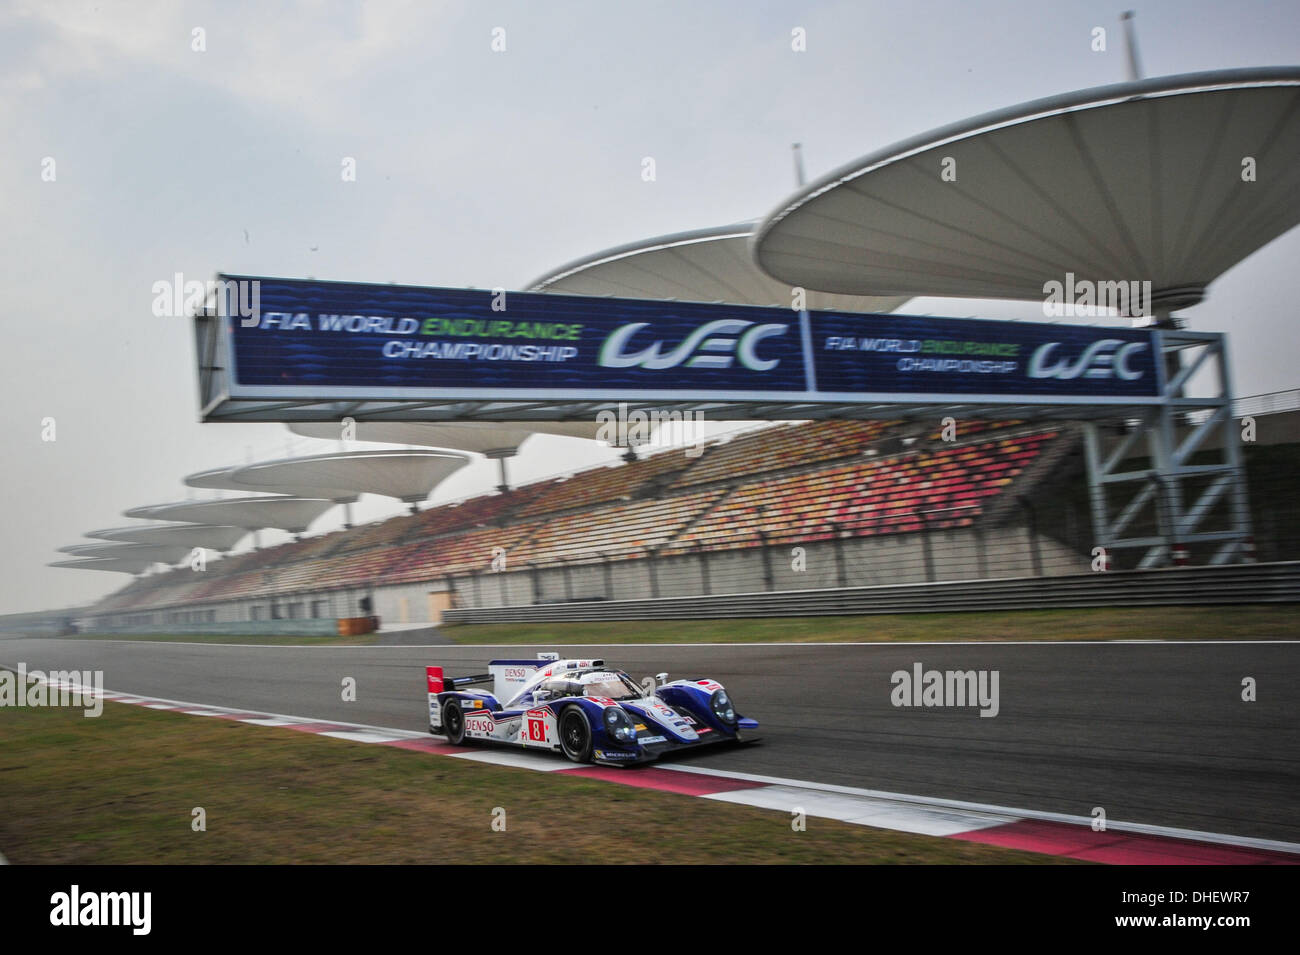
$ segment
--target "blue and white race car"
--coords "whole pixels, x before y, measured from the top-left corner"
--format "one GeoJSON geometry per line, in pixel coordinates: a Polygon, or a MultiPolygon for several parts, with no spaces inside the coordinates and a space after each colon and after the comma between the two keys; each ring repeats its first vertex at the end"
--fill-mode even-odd
{"type": "Polygon", "coordinates": [[[626,765],[655,759],[666,753],[722,742],[751,742],[759,723],[739,715],[722,685],[710,679],[667,681],[667,674],[659,674],[657,686],[640,686],[623,671],[610,669],[599,659],[560,659],[557,653],[542,653],[537,659],[493,660],[487,674],[446,677],[441,666],[426,667],[430,731],[459,746],[481,740],[533,749],[562,752],[574,762],[626,765]],[[491,692],[467,687],[492,682],[491,692]]]}

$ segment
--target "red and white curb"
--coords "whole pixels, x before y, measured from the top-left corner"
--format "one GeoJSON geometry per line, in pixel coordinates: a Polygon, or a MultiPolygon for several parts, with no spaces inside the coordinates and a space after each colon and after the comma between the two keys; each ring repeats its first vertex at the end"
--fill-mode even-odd
{"type": "Polygon", "coordinates": [[[638,767],[574,766],[556,756],[510,749],[469,749],[452,745],[421,732],[115,693],[104,691],[104,700],[270,727],[292,729],[348,741],[392,746],[475,762],[575,776],[732,803],[892,830],[954,839],[1103,863],[1158,865],[1300,864],[1300,844],[1134,823],[1108,822],[1105,831],[1093,831],[1092,818],[872,790],[674,764],[638,767]]]}

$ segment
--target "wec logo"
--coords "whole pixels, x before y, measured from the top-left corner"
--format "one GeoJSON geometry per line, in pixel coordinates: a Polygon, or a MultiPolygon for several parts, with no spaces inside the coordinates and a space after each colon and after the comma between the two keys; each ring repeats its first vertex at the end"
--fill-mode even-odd
{"type": "Polygon", "coordinates": [[[780,359],[761,359],[756,352],[757,345],[765,339],[785,334],[789,327],[785,324],[761,324],[739,319],[714,320],[700,326],[678,345],[665,353],[663,341],[656,341],[636,352],[626,351],[630,341],[639,331],[649,327],[649,323],[640,322],[623,325],[610,334],[601,347],[598,362],[601,367],[616,368],[638,367],[655,370],[679,367],[725,369],[731,367],[734,358],[744,367],[756,371],[769,371],[779,364],[780,359]]]}
{"type": "Polygon", "coordinates": [[[1129,361],[1133,356],[1147,347],[1145,342],[1125,342],[1115,339],[1102,339],[1091,343],[1075,361],[1060,356],[1053,364],[1054,351],[1060,347],[1060,342],[1046,343],[1035,350],[1028,365],[1027,374],[1032,378],[1053,378],[1063,380],[1072,380],[1080,377],[1095,378],[1117,378],[1127,381],[1137,380],[1143,376],[1143,371],[1129,368],[1129,361]]]}

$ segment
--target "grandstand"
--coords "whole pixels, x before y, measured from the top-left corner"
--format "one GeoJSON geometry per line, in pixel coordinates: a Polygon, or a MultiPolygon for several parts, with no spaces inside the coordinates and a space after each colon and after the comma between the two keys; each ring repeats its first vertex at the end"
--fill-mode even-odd
{"type": "MultiPolygon", "coordinates": [[[[141,576],[80,614],[85,629],[139,630],[301,621],[360,615],[364,597],[387,624],[437,622],[443,610],[563,602],[1081,573],[1091,569],[1093,540],[1080,427],[1069,421],[963,420],[959,422],[830,420],[779,424],[712,438],[697,455],[674,449],[443,504],[356,528],[337,530],[211,561],[201,574],[184,567],[141,576]]],[[[1299,521],[1288,488],[1296,459],[1300,399],[1290,393],[1242,399],[1235,411],[1258,416],[1258,441],[1247,449],[1260,560],[1292,559],[1299,521]]],[[[1122,442],[1125,429],[1117,424],[1110,435],[1111,448],[1122,442]]]]}
{"type": "Polygon", "coordinates": [[[726,502],[674,543],[683,550],[695,544],[710,550],[767,543],[793,543],[830,538],[835,533],[860,536],[921,531],[931,515],[943,515],[929,526],[943,528],[971,526],[989,499],[1002,493],[1041,453],[1041,449],[1059,433],[1047,430],[1007,439],[920,451],[858,465],[814,469],[790,477],[750,482],[738,486],[726,502]]]}
{"type": "Polygon", "coordinates": [[[818,571],[785,572],[786,560],[772,561],[773,549],[834,547],[839,579],[879,577],[867,548],[874,538],[897,541],[888,555],[891,579],[945,575],[968,577],[1040,567],[1046,574],[1086,570],[1086,548],[1071,548],[1049,538],[1027,541],[1017,505],[1077,443],[1070,428],[995,421],[949,442],[931,427],[891,422],[834,420],[778,425],[711,440],[696,457],[679,449],[425,509],[421,512],[212,561],[201,574],[183,568],[141,577],[88,610],[91,629],[160,626],[187,619],[216,623],[349,615],[369,595],[377,611],[394,623],[435,619],[440,608],[825,585],[833,563],[824,559],[818,571]]]}

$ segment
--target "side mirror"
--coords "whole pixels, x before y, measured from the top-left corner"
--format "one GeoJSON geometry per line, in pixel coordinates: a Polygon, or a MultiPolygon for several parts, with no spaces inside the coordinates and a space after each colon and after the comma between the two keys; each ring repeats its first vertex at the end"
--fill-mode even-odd
{"type": "Polygon", "coordinates": [[[668,680],[668,672],[661,672],[656,674],[656,678],[661,686],[666,684],[668,680]]]}

